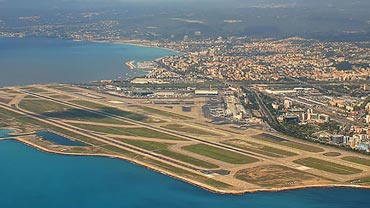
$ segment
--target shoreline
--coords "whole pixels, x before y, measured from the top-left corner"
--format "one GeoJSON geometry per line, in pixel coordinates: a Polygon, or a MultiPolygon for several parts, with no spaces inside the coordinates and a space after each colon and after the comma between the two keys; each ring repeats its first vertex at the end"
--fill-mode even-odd
{"type": "Polygon", "coordinates": [[[16,38],[20,39],[31,38],[48,38],[57,40],[61,40],[77,42],[82,42],[101,43],[107,43],[114,44],[129,45],[142,47],[149,48],[155,48],[170,51],[181,54],[185,53],[174,49],[164,47],[160,47],[155,45],[139,43],[140,42],[142,42],[142,40],[89,40],[71,39],[67,39],[54,37],[40,36],[33,37],[29,36],[24,36],[20,37],[16,36],[0,36],[0,38],[16,38]]]}
{"type": "MultiPolygon", "coordinates": [[[[78,40],[72,39],[72,41],[80,42],[84,42],[101,43],[119,44],[123,45],[127,45],[143,47],[148,48],[155,48],[170,51],[177,53],[178,53],[182,54],[183,52],[175,50],[175,49],[168,48],[156,46],[154,45],[148,45],[141,43],[137,43],[141,40],[78,40]]],[[[67,38],[66,40],[68,40],[67,38]]]]}
{"type": "Polygon", "coordinates": [[[264,188],[245,190],[221,190],[194,180],[179,176],[168,171],[164,170],[152,165],[134,159],[116,155],[102,154],[95,154],[73,153],[67,153],[51,150],[28,141],[23,139],[17,138],[8,138],[0,140],[1,141],[10,140],[14,140],[19,142],[25,145],[40,151],[52,154],[62,155],[66,156],[87,157],[96,157],[109,158],[121,160],[128,162],[135,165],[138,165],[152,171],[154,171],[172,178],[192,185],[202,189],[216,194],[229,195],[240,195],[256,193],[268,193],[289,191],[305,189],[328,188],[347,188],[366,189],[370,190],[370,186],[362,185],[340,184],[313,185],[306,185],[289,187],[279,188],[275,188],[267,189],[269,188],[264,188]]]}
{"type": "MultiPolygon", "coordinates": [[[[183,52],[177,50],[164,47],[155,46],[151,45],[147,45],[133,42],[129,41],[108,41],[106,42],[111,43],[124,44],[128,45],[144,47],[154,48],[170,51],[181,54],[183,54],[183,52]]],[[[137,39],[136,41],[138,41],[137,39]]]]}
{"type": "MultiPolygon", "coordinates": [[[[66,41],[78,42],[93,43],[104,43],[108,44],[127,45],[136,46],[146,48],[150,48],[164,50],[170,52],[176,53],[179,55],[183,54],[183,52],[177,51],[173,49],[161,47],[155,46],[157,45],[138,43],[141,41],[139,40],[87,40],[73,39],[69,39],[53,37],[40,36],[32,37],[25,36],[21,37],[14,37],[0,36],[0,38],[18,39],[35,38],[41,38],[57,40],[66,41]]],[[[126,64],[131,61],[129,60],[123,60],[125,65],[132,71],[138,68],[135,66],[130,64],[126,64]]],[[[8,85],[0,86],[0,88],[5,87],[24,86],[28,85],[39,84],[40,83],[31,83],[29,84],[23,85],[15,84],[17,85],[12,84],[8,85]]],[[[90,83],[100,79],[95,79],[97,80],[91,80],[84,82],[67,82],[63,84],[73,84],[86,83],[90,83]]],[[[155,61],[164,57],[169,56],[173,56],[169,54],[170,55],[166,55],[160,56],[152,60],[146,60],[149,61],[155,61]]],[[[56,82],[54,81],[50,81],[52,82],[45,82],[41,84],[51,84],[56,82]]],[[[148,71],[142,71],[144,72],[144,76],[148,74],[150,72],[148,71]]],[[[112,80],[120,78],[118,77],[111,77],[112,80]]],[[[62,83],[57,83],[60,84],[62,83]]]]}

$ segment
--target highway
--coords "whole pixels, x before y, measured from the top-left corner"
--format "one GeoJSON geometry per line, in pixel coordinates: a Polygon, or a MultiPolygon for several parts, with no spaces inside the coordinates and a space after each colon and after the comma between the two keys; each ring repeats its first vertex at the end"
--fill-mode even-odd
{"type": "Polygon", "coordinates": [[[260,110],[264,114],[266,118],[269,122],[270,125],[274,125],[275,127],[279,127],[280,125],[278,121],[276,119],[274,115],[272,115],[272,114],[263,101],[259,93],[252,90],[250,91],[253,92],[253,93],[259,106],[260,110]]]}

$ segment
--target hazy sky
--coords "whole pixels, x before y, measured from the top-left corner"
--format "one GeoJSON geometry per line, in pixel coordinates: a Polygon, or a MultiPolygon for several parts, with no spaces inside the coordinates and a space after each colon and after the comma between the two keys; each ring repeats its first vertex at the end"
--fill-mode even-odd
{"type": "Polygon", "coordinates": [[[107,12],[103,18],[119,20],[123,27],[137,28],[157,25],[165,25],[167,29],[173,33],[182,33],[195,30],[213,33],[217,31],[236,31],[241,34],[252,31],[258,31],[280,34],[308,34],[323,32],[370,31],[370,0],[0,0],[0,18],[12,20],[19,16],[36,15],[42,16],[41,20],[60,22],[66,21],[64,14],[73,14],[87,12],[107,12]],[[197,25],[171,20],[172,16],[203,21],[208,24],[197,25]],[[225,24],[223,20],[241,20],[242,24],[225,24]]]}
{"type": "Polygon", "coordinates": [[[72,9],[81,8],[92,8],[123,6],[130,4],[153,6],[154,7],[157,5],[161,6],[174,7],[178,6],[178,8],[184,7],[208,9],[215,8],[242,8],[255,7],[263,9],[264,8],[273,8],[277,9],[284,8],[293,8],[291,7],[301,8],[305,7],[323,9],[321,8],[351,10],[357,9],[361,10],[370,8],[370,0],[0,0],[0,8],[14,8],[33,9],[68,8],[72,9]]]}

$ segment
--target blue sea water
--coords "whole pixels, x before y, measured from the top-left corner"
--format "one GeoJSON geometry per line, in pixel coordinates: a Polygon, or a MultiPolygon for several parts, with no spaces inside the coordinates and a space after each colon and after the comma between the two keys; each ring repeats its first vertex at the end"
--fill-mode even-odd
{"type": "Polygon", "coordinates": [[[0,138],[4,138],[9,136],[7,135],[14,132],[13,130],[4,129],[0,129],[0,138]]]}
{"type": "Polygon", "coordinates": [[[272,193],[258,193],[236,196],[215,194],[147,169],[122,160],[97,157],[80,157],[57,155],[41,152],[13,140],[0,141],[0,208],[7,208],[113,208],[252,208],[361,208],[370,207],[370,190],[342,188],[307,189],[272,193]]]}
{"type": "Polygon", "coordinates": [[[36,135],[43,138],[44,139],[60,145],[69,146],[86,146],[86,144],[76,141],[74,141],[62,136],[51,132],[45,131],[40,131],[36,133],[36,135]]]}
{"type": "Polygon", "coordinates": [[[44,38],[0,38],[0,86],[23,85],[39,83],[49,83],[53,82],[66,83],[86,82],[95,80],[124,78],[138,76],[145,74],[140,70],[130,70],[124,63],[129,60],[142,61],[151,61],[164,56],[178,54],[175,52],[157,48],[152,48],[121,44],[82,42],[44,38]]]}

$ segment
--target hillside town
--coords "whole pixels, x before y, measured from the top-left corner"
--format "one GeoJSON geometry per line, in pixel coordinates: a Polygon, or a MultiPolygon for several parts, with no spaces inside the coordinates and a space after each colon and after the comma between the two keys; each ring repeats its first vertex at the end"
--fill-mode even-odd
{"type": "Polygon", "coordinates": [[[202,41],[187,41],[174,45],[165,45],[180,50],[187,50],[192,51],[179,56],[166,57],[158,61],[162,67],[175,72],[181,73],[185,73],[189,76],[197,76],[200,74],[214,78],[231,80],[236,81],[244,80],[253,81],[275,81],[290,78],[299,78],[311,80],[323,81],[365,80],[369,79],[370,71],[369,65],[370,55],[369,42],[363,42],[354,43],[346,42],[322,42],[295,37],[291,38],[279,40],[273,39],[264,39],[248,41],[243,39],[237,41],[233,38],[223,40],[222,38],[212,41],[208,40],[202,41]]]}

